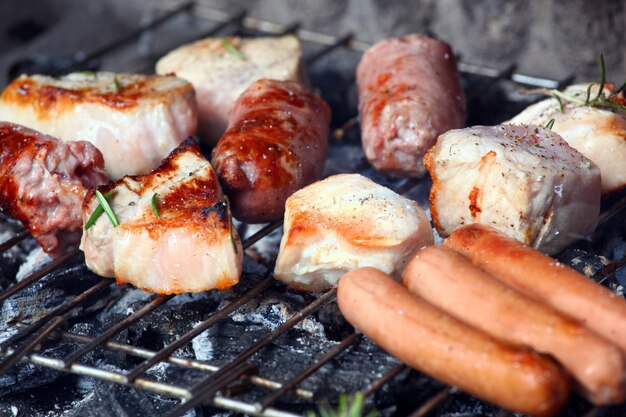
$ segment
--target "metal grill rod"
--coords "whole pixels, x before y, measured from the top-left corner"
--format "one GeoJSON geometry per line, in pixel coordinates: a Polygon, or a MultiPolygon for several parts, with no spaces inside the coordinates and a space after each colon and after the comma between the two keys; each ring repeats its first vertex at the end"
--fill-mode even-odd
{"type": "Polygon", "coordinates": [[[0,344],[0,352],[6,351],[9,346],[20,341],[38,330],[51,320],[55,316],[61,316],[72,310],[76,306],[85,301],[92,296],[103,290],[109,286],[115,281],[111,280],[101,280],[85,291],[67,302],[58,307],[34,323],[27,326],[10,337],[0,344]]]}
{"type": "Polygon", "coordinates": [[[446,387],[440,391],[435,395],[428,400],[423,404],[415,411],[409,417],[423,417],[429,413],[433,409],[438,405],[448,398],[449,396],[458,392],[458,389],[453,387],[446,387]]]}
{"type": "Polygon", "coordinates": [[[261,399],[258,404],[259,410],[263,410],[280,397],[285,394],[328,362],[341,353],[358,340],[361,334],[355,332],[348,336],[339,344],[334,347],[321,357],[313,364],[304,370],[287,382],[281,388],[261,399]]]}
{"type": "Polygon", "coordinates": [[[207,319],[158,352],[153,356],[137,366],[126,374],[127,381],[131,382],[148,369],[165,358],[170,356],[171,354],[217,322],[267,289],[273,284],[274,278],[270,275],[258,283],[257,285],[235,300],[231,302],[220,310],[214,313],[207,319]]]}
{"type": "Polygon", "coordinates": [[[25,288],[33,284],[53,270],[60,266],[78,253],[78,249],[64,255],[45,266],[41,269],[34,272],[19,282],[11,286],[1,293],[0,294],[0,302],[2,302],[11,296],[25,288]]]}
{"type": "Polygon", "coordinates": [[[173,294],[168,296],[161,296],[157,297],[137,311],[110,328],[99,336],[88,343],[81,348],[65,357],[64,360],[67,366],[71,365],[87,353],[93,350],[134,323],[141,318],[165,303],[175,296],[173,294]]]}
{"type": "Polygon", "coordinates": [[[13,236],[4,242],[0,244],[0,252],[6,251],[25,239],[25,238],[30,236],[30,234],[26,231],[24,230],[19,232],[14,236],[13,236]]]}

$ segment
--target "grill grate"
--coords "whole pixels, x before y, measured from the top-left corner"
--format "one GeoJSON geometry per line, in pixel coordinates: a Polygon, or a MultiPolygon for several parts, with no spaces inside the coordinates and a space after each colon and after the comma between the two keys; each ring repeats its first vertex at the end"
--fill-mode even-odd
{"type": "MultiPolygon", "coordinates": [[[[0,344],[0,374],[20,362],[128,386],[182,400],[181,404],[171,409],[166,416],[178,416],[197,406],[204,404],[249,415],[287,417],[300,415],[273,407],[278,399],[289,393],[308,401],[315,400],[315,393],[297,386],[329,361],[346,354],[346,350],[363,338],[357,333],[350,334],[287,381],[275,381],[261,376],[250,358],[273,342],[321,307],[332,302],[336,296],[336,290],[330,290],[302,309],[266,336],[244,350],[233,359],[220,367],[198,360],[176,357],[176,351],[229,315],[277,284],[271,273],[247,291],[209,315],[205,320],[160,350],[156,351],[111,340],[117,335],[171,300],[176,296],[156,296],[142,307],[96,337],[75,334],[63,329],[74,308],[93,299],[112,284],[113,280],[100,280],[75,298],[65,302],[43,317],[30,324],[18,324],[16,333],[0,344]],[[80,358],[97,349],[106,349],[138,358],[141,362],[128,372],[124,373],[79,363],[80,358]],[[185,370],[202,371],[206,376],[194,386],[188,387],[147,379],[145,374],[152,366],[164,362],[185,370]],[[254,404],[227,395],[232,383],[244,380],[251,385],[270,391],[254,404]],[[44,343],[80,343],[82,347],[60,359],[36,353],[38,346],[44,343]]],[[[334,36],[301,29],[299,22],[283,25],[250,17],[245,11],[230,14],[192,2],[174,3],[164,2],[158,5],[163,14],[151,23],[139,28],[92,53],[79,56],[75,69],[99,57],[112,54],[150,30],[155,30],[173,18],[183,13],[215,23],[213,28],[198,37],[214,36],[229,31],[251,30],[263,34],[295,33],[303,41],[317,45],[317,50],[305,58],[309,66],[333,51],[342,48],[362,53],[370,45],[356,39],[352,33],[334,36]]],[[[500,82],[511,81],[519,88],[523,86],[560,88],[572,81],[571,75],[561,80],[554,80],[517,73],[513,64],[501,71],[466,63],[461,60],[459,66],[462,73],[482,77],[481,84],[472,90],[470,101],[500,82]]],[[[78,252],[74,251],[56,260],[0,293],[0,302],[35,284],[51,271],[67,264],[78,252]]],[[[407,368],[400,364],[391,367],[362,389],[363,395],[371,401],[373,395],[407,368]]],[[[445,387],[424,401],[410,416],[416,417],[424,416],[458,392],[455,388],[445,387]]],[[[248,248],[265,238],[273,231],[281,227],[281,221],[265,226],[244,241],[244,248],[248,248]]],[[[626,205],[626,197],[610,205],[603,213],[601,222],[605,223],[623,212],[626,205]]],[[[341,137],[358,130],[358,119],[353,117],[339,123],[334,136],[341,137]]],[[[612,276],[626,263],[626,256],[599,272],[601,282],[612,276]]],[[[20,232],[0,245],[0,251],[5,251],[22,241],[28,236],[26,232],[20,232]]],[[[406,180],[395,188],[400,193],[407,193],[419,183],[415,180],[406,180]]],[[[604,412],[602,408],[590,407],[583,417],[597,416],[604,412]]],[[[143,70],[150,71],[154,64],[152,60],[143,70]]],[[[510,415],[503,411],[498,416],[510,415]]]]}

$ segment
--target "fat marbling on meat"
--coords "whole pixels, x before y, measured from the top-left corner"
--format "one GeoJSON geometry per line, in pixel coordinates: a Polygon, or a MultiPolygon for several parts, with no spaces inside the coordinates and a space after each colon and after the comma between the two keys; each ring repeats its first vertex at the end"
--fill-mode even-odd
{"type": "Polygon", "coordinates": [[[320,178],[324,169],[327,153],[330,109],[319,96],[308,92],[298,83],[288,81],[260,80],[253,83],[238,99],[231,113],[229,127],[212,152],[212,163],[232,204],[234,214],[237,219],[253,223],[269,222],[282,219],[286,199],[295,191],[320,178]]]}
{"type": "Polygon", "coordinates": [[[444,238],[463,225],[478,223],[490,226],[525,244],[547,253],[553,254],[593,231],[597,225],[600,207],[600,171],[596,165],[567,144],[559,135],[543,127],[502,125],[492,127],[478,126],[450,131],[442,135],[424,157],[424,163],[432,178],[433,183],[430,195],[430,206],[433,223],[444,238]]]}
{"type": "Polygon", "coordinates": [[[403,38],[393,38],[381,41],[366,51],[357,68],[357,79],[359,98],[359,111],[362,130],[362,143],[367,158],[377,170],[397,175],[422,176],[425,172],[422,162],[423,155],[435,142],[438,135],[450,129],[463,127],[466,119],[465,100],[453,52],[447,43],[414,33],[403,38]]]}
{"type": "Polygon", "coordinates": [[[107,173],[111,179],[118,179],[124,175],[142,174],[157,167],[163,158],[187,137],[195,134],[197,126],[197,109],[193,87],[185,81],[171,76],[159,76],[135,74],[118,74],[107,72],[81,72],[57,78],[40,75],[22,75],[7,86],[0,96],[0,119],[24,125],[66,141],[85,140],[95,145],[104,155],[107,173]]]}
{"type": "Polygon", "coordinates": [[[221,38],[208,38],[184,45],[172,51],[158,61],[156,68],[157,74],[174,74],[192,83],[196,91],[199,110],[199,134],[205,142],[214,144],[224,132],[227,126],[229,113],[237,99],[250,84],[259,79],[271,79],[287,81],[306,82],[306,77],[301,57],[301,47],[297,38],[291,35],[276,37],[266,37],[244,38],[235,37],[221,38]]]}
{"type": "Polygon", "coordinates": [[[88,189],[107,182],[102,154],[90,143],[81,141],[71,142],[64,142],[52,137],[13,123],[0,122],[0,209],[7,214],[21,221],[45,252],[54,255],[62,254],[66,249],[76,247],[80,239],[82,226],[81,203],[88,189]]]}
{"type": "MultiPolygon", "coordinates": [[[[562,136],[568,144],[590,159],[600,168],[602,176],[602,189],[603,195],[623,188],[626,184],[626,111],[619,108],[599,107],[577,104],[584,102],[589,84],[581,84],[568,87],[561,95],[570,97],[578,103],[564,99],[549,98],[528,107],[506,123],[521,125],[529,124],[546,125],[551,119],[555,119],[552,130],[562,136]]],[[[609,97],[614,91],[615,87],[611,84],[605,84],[603,94],[609,97]]],[[[617,104],[625,104],[624,96],[622,92],[614,99],[617,104]]],[[[590,93],[591,98],[596,96],[600,85],[594,84],[590,93]]]]}
{"type": "MultiPolygon", "coordinates": [[[[95,223],[84,232],[81,244],[87,265],[91,270],[104,277],[115,277],[119,285],[128,283],[145,290],[161,294],[167,294],[229,288],[238,282],[242,269],[243,250],[236,230],[232,225],[228,203],[223,195],[217,178],[210,164],[202,155],[197,144],[191,138],[185,141],[166,158],[161,166],[148,174],[139,176],[127,176],[116,182],[97,188],[104,195],[112,191],[109,204],[120,223],[116,228],[106,215],[101,215],[95,223]]],[[[100,203],[92,190],[87,194],[83,203],[83,219],[86,223],[100,203]]]]}
{"type": "Polygon", "coordinates": [[[340,277],[347,272],[357,268],[371,266],[393,275],[398,279],[403,268],[417,250],[433,243],[433,234],[427,215],[418,204],[358,174],[339,174],[314,183],[296,192],[287,200],[283,235],[275,268],[275,277],[295,288],[316,292],[336,286],[340,277]]]}

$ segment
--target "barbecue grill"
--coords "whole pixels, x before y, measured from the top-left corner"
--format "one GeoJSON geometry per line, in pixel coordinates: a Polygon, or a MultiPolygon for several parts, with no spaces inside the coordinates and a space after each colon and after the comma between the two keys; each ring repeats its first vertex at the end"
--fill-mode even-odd
{"type": "MultiPolygon", "coordinates": [[[[237,225],[245,239],[242,246],[258,257],[263,269],[245,272],[239,289],[215,302],[215,308],[205,312],[202,320],[164,345],[128,343],[117,336],[149,320],[154,313],[186,295],[145,297],[122,319],[111,323],[97,334],[78,331],[77,323],[89,322],[104,300],[109,304],[132,290],[127,287],[116,287],[113,280],[96,278],[85,271],[78,251],[73,251],[17,280],[12,276],[3,278],[8,282],[0,294],[0,304],[36,288],[52,276],[65,280],[64,274],[86,274],[83,287],[56,305],[46,307],[46,313],[33,320],[17,319],[9,325],[10,334],[0,343],[0,375],[24,366],[58,371],[58,375],[73,374],[102,381],[105,386],[141,391],[170,401],[170,407],[160,411],[165,416],[213,414],[218,409],[250,415],[283,417],[300,416],[324,402],[336,405],[337,397],[329,397],[328,392],[361,391],[366,399],[366,409],[377,407],[386,414],[419,416],[434,415],[491,415],[502,417],[510,414],[422,376],[380,352],[377,356],[389,359],[374,372],[369,369],[354,374],[353,389],[347,386],[320,388],[333,378],[319,379],[317,386],[306,382],[324,369],[330,374],[363,359],[356,352],[376,350],[367,339],[336,317],[325,322],[335,333],[326,347],[304,365],[284,363],[284,375],[264,375],[262,362],[279,354],[276,345],[295,345],[294,332],[310,318],[333,310],[335,289],[316,296],[298,294],[287,289],[271,276],[273,257],[257,253],[259,244],[275,248],[281,225],[279,221],[254,230],[245,224],[237,225]],[[227,360],[217,361],[194,358],[181,353],[198,338],[237,314],[248,305],[268,297],[268,293],[295,300],[297,306],[262,336],[241,345],[227,360]],[[108,354],[130,360],[133,365],[130,369],[120,369],[107,362],[108,354]],[[156,379],[150,370],[161,365],[170,371],[156,379]]],[[[375,174],[365,163],[358,144],[359,132],[353,79],[349,76],[330,79],[327,72],[317,73],[316,66],[326,59],[326,68],[336,55],[345,54],[357,58],[370,44],[358,40],[358,34],[330,35],[300,28],[298,21],[288,26],[248,16],[245,10],[233,14],[189,2],[175,4],[166,2],[156,5],[160,16],[110,44],[62,63],[23,62],[13,68],[15,73],[42,65],[50,72],[64,72],[95,67],[100,58],[113,56],[148,33],[158,32],[164,24],[182,14],[209,22],[213,26],[200,36],[296,34],[303,43],[312,83],[333,106],[333,135],[327,174],[358,170],[402,193],[423,201],[428,188],[427,180],[396,180],[375,174]]],[[[470,124],[498,123],[538,98],[519,94],[521,90],[530,87],[563,88],[573,77],[555,80],[521,74],[511,65],[502,70],[473,65],[461,59],[459,64],[468,98],[470,124]]],[[[562,253],[562,259],[569,261],[599,282],[618,292],[621,287],[616,278],[626,261],[623,254],[612,262],[603,262],[609,248],[607,242],[621,233],[626,199],[623,193],[604,202],[601,223],[596,234],[562,253]]],[[[574,397],[563,415],[581,417],[626,415],[624,407],[598,408],[574,397]]],[[[28,233],[18,230],[0,246],[2,254],[30,240],[28,233]]],[[[117,68],[121,71],[152,71],[155,59],[149,58],[138,68],[117,68]]],[[[314,344],[318,342],[312,333],[298,330],[298,338],[309,338],[302,343],[314,344]]],[[[4,228],[16,228],[6,219],[4,228]]],[[[168,51],[164,50],[153,53],[156,58],[168,51]]],[[[354,66],[343,73],[354,73],[354,66]]]]}

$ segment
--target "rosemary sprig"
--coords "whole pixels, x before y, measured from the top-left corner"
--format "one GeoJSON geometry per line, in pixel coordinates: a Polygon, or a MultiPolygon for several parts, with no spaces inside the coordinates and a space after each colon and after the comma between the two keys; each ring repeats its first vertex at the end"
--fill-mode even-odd
{"type": "Polygon", "coordinates": [[[92,70],[84,70],[80,72],[84,75],[93,76],[95,75],[95,72],[92,70]]]}
{"type": "MultiPolygon", "coordinates": [[[[90,217],[87,221],[84,226],[84,230],[85,230],[89,229],[104,212],[104,209],[102,205],[103,204],[99,204],[94,211],[90,217]]],[[[104,195],[104,198],[108,201],[112,196],[115,190],[111,190],[104,195]]],[[[96,190],[97,194],[98,193],[100,192],[96,190]]]]}
{"type": "Polygon", "coordinates": [[[549,120],[545,127],[547,129],[553,130],[552,129],[555,122],[555,119],[553,118],[549,120]]]}
{"type": "Polygon", "coordinates": [[[116,95],[120,93],[121,89],[121,86],[117,78],[114,78],[113,81],[113,90],[116,95]]]}
{"type": "Polygon", "coordinates": [[[113,211],[108,203],[107,199],[105,198],[99,190],[95,190],[95,194],[99,201],[102,208],[114,227],[116,227],[120,225],[120,223],[113,211]]]}
{"type": "Polygon", "coordinates": [[[222,38],[221,41],[222,46],[231,54],[241,60],[245,60],[246,59],[243,53],[232,44],[228,39],[229,38],[222,38]]]}
{"type": "Polygon", "coordinates": [[[158,203],[157,199],[159,195],[158,193],[154,193],[151,199],[151,202],[152,210],[154,213],[156,217],[160,217],[160,213],[158,209],[158,203]]]}
{"type": "Polygon", "coordinates": [[[364,400],[364,396],[362,392],[358,392],[349,398],[347,394],[341,394],[339,398],[338,408],[335,410],[327,406],[319,406],[319,414],[312,411],[307,413],[307,417],[317,417],[318,415],[321,417],[375,417],[379,415],[378,411],[374,410],[371,411],[364,416],[363,414],[364,400]]]}
{"type": "Polygon", "coordinates": [[[606,68],[603,55],[604,54],[600,53],[600,64],[601,70],[599,88],[595,97],[591,99],[591,93],[594,83],[591,83],[587,86],[585,100],[578,98],[578,94],[570,95],[557,90],[543,89],[537,89],[529,91],[529,93],[538,93],[552,96],[558,101],[561,112],[563,112],[563,102],[569,102],[579,106],[584,106],[622,110],[626,110],[626,105],[620,103],[614,100],[626,89],[626,81],[618,88],[608,95],[605,94],[604,90],[606,83],[606,68]]]}

